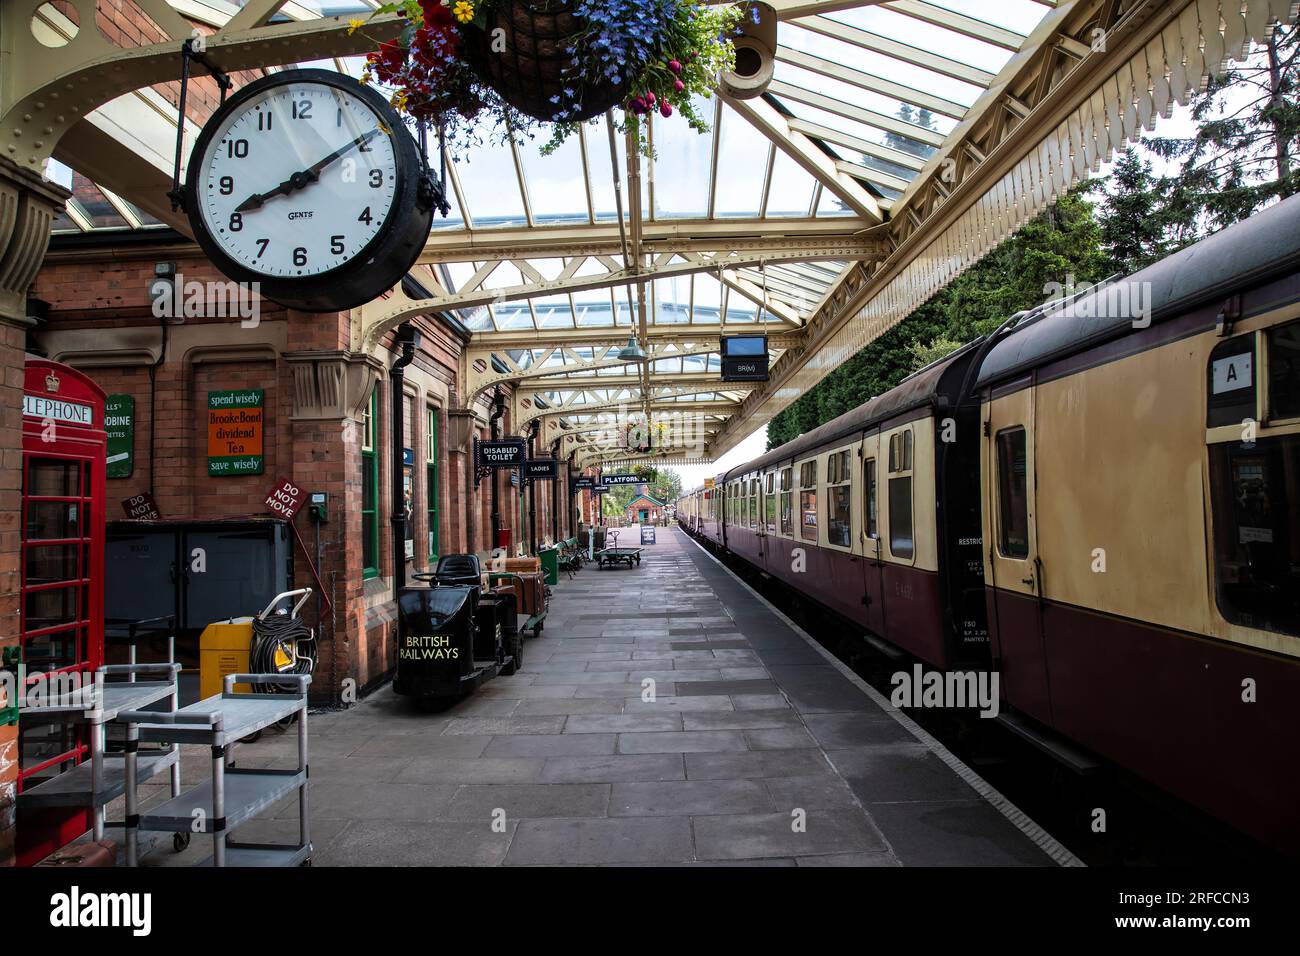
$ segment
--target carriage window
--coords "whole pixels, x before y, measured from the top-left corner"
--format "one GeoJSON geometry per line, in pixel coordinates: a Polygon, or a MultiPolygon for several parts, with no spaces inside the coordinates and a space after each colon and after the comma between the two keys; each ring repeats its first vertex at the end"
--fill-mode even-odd
{"type": "Polygon", "coordinates": [[[1256,418],[1256,393],[1254,361],[1254,333],[1235,337],[1219,344],[1211,353],[1208,370],[1207,427],[1239,425],[1245,420],[1256,418]]]}
{"type": "Polygon", "coordinates": [[[764,505],[764,521],[767,534],[775,534],[777,517],[777,498],[774,492],[775,472],[767,474],[766,479],[764,505]]]}
{"type": "Polygon", "coordinates": [[[1028,534],[1027,464],[1026,433],[1024,427],[1001,431],[996,438],[999,498],[999,552],[1007,558],[1026,559],[1029,553],[1028,534]]]}
{"type": "Polygon", "coordinates": [[[890,551],[895,557],[912,558],[914,551],[912,501],[912,477],[890,478],[888,483],[889,511],[890,551]]]}
{"type": "Polygon", "coordinates": [[[876,538],[878,533],[876,459],[872,458],[866,461],[864,469],[866,506],[865,512],[866,522],[866,535],[871,538],[876,538]]]}
{"type": "Polygon", "coordinates": [[[911,471],[912,465],[912,432],[910,428],[890,437],[889,444],[889,469],[890,473],[911,471]]]}
{"type": "Polygon", "coordinates": [[[1211,489],[1213,508],[1217,604],[1226,621],[1243,626],[1300,636],[1300,503],[1296,499],[1294,476],[1300,472],[1300,435],[1263,438],[1252,444],[1230,442],[1210,447],[1211,489]]]}
{"type": "Polygon", "coordinates": [[[1288,419],[1300,417],[1300,322],[1293,322],[1267,331],[1269,384],[1268,393],[1270,418],[1288,419]]]}
{"type": "Polygon", "coordinates": [[[751,530],[756,530],[760,520],[759,509],[759,493],[760,481],[756,478],[752,478],[749,483],[749,513],[748,522],[751,530]]]}
{"type": "Polygon", "coordinates": [[[816,492],[817,478],[817,461],[804,462],[800,467],[800,501],[801,523],[801,537],[806,540],[815,541],[817,537],[817,496],[816,492]]]}
{"type": "Polygon", "coordinates": [[[851,486],[850,453],[847,449],[831,455],[828,460],[828,493],[827,497],[828,513],[828,542],[832,545],[840,547],[851,547],[851,486]]]}
{"type": "Polygon", "coordinates": [[[782,468],[780,479],[780,534],[788,536],[793,536],[793,524],[792,507],[793,503],[792,480],[792,468],[782,468]]]}

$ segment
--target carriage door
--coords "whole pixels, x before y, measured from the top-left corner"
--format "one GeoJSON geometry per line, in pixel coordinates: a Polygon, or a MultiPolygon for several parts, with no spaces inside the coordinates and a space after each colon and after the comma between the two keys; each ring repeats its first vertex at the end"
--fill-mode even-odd
{"type": "Polygon", "coordinates": [[[89,750],[84,730],[71,723],[34,717],[31,708],[47,695],[88,679],[103,662],[104,500],[105,433],[103,429],[104,394],[92,382],[67,366],[32,360],[26,364],[23,415],[22,490],[20,525],[21,569],[18,664],[29,706],[19,712],[19,817],[17,853],[20,866],[36,862],[89,828],[91,820],[84,809],[24,810],[21,793],[78,764],[89,750]]]}
{"type": "Polygon", "coordinates": [[[1003,696],[1024,702],[1021,708],[1035,718],[1050,724],[1050,711],[1042,620],[1042,572],[1036,541],[1036,491],[1034,406],[1035,390],[1027,379],[984,405],[985,441],[983,457],[985,570],[992,653],[1001,676],[1003,696]]]}
{"type": "Polygon", "coordinates": [[[865,618],[868,629],[879,636],[886,636],[883,593],[883,545],[880,535],[879,514],[880,462],[880,437],[878,432],[864,437],[861,448],[862,473],[861,494],[862,534],[864,578],[863,602],[865,606],[865,618]]]}

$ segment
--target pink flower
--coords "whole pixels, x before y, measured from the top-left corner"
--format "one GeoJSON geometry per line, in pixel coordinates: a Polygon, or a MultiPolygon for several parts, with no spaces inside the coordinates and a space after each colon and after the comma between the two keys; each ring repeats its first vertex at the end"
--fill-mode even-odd
{"type": "Polygon", "coordinates": [[[664,99],[660,111],[662,116],[666,118],[671,117],[673,113],[673,108],[670,102],[664,99]]]}
{"type": "Polygon", "coordinates": [[[680,74],[682,70],[682,65],[679,60],[674,59],[669,62],[668,67],[675,74],[680,74]]]}
{"type": "Polygon", "coordinates": [[[674,91],[681,93],[685,88],[684,82],[679,79],[675,81],[674,86],[674,91]]]}
{"type": "Polygon", "coordinates": [[[643,98],[650,107],[654,107],[657,102],[656,94],[652,91],[647,91],[643,98]]]}

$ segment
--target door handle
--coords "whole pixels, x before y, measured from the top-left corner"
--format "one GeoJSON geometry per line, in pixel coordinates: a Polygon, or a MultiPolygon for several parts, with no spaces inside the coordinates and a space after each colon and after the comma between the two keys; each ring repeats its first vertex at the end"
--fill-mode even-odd
{"type": "Polygon", "coordinates": [[[1022,579],[1022,583],[1031,587],[1033,586],[1035,582],[1033,577],[1031,576],[1026,578],[1022,579]]]}

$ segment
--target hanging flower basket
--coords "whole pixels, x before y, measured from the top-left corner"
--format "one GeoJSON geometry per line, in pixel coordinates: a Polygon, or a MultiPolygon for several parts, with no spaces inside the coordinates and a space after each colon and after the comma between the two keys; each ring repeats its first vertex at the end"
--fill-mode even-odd
{"type": "MultiPolygon", "coordinates": [[[[374,79],[391,88],[393,105],[416,121],[444,131],[454,150],[479,141],[486,130],[500,140],[522,134],[531,137],[534,127],[549,125],[552,136],[543,152],[555,149],[583,123],[619,106],[624,112],[616,127],[636,132],[636,118],[655,111],[666,119],[679,113],[697,132],[709,130],[698,100],[711,96],[720,73],[733,69],[741,8],[708,4],[699,0],[397,0],[380,7],[375,14],[396,13],[408,21],[399,39],[382,43],[369,57],[364,83],[374,79]]],[[[648,137],[639,137],[639,149],[649,152],[648,137]]],[[[364,28],[364,20],[353,20],[352,30],[364,28]]]]}
{"type": "Polygon", "coordinates": [[[602,76],[579,76],[572,51],[580,44],[586,23],[573,12],[574,3],[561,0],[505,0],[486,12],[484,26],[471,23],[462,30],[466,58],[476,74],[508,104],[528,116],[543,122],[579,122],[593,118],[624,102],[632,77],[624,77],[617,83],[602,76]]]}

